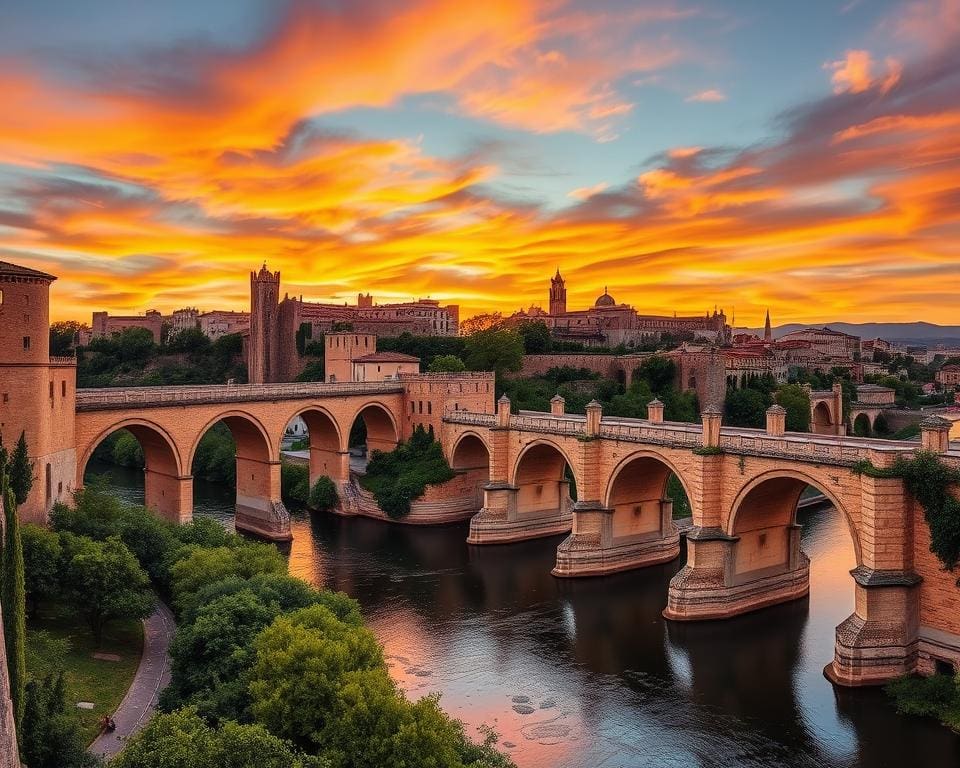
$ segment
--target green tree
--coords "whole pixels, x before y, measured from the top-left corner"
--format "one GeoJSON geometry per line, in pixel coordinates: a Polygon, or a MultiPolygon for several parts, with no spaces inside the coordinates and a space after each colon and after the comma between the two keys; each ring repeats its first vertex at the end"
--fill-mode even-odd
{"type": "Polygon", "coordinates": [[[26,702],[23,727],[19,734],[24,764],[30,768],[93,768],[99,761],[86,751],[78,719],[67,711],[63,670],[46,675],[44,679],[31,679],[26,688],[26,702]]]}
{"type": "Polygon", "coordinates": [[[757,389],[749,387],[727,391],[724,408],[725,412],[724,421],[727,425],[731,426],[761,428],[765,423],[765,413],[770,404],[764,393],[757,389]]]}
{"type": "Polygon", "coordinates": [[[296,752],[290,744],[269,733],[265,728],[257,724],[242,725],[235,722],[227,722],[218,728],[211,727],[191,707],[175,712],[154,717],[146,727],[126,745],[122,752],[110,763],[111,768],[327,768],[328,762],[296,752]]]}
{"type": "Polygon", "coordinates": [[[63,551],[60,542],[59,534],[37,525],[27,524],[21,528],[21,537],[23,552],[25,579],[26,605],[28,613],[31,617],[35,616],[41,603],[58,595],[60,588],[60,571],[63,551]]]}
{"type": "Polygon", "coordinates": [[[369,629],[345,624],[324,606],[317,605],[277,618],[254,642],[256,657],[251,678],[252,713],[274,733],[310,750],[324,747],[327,737],[325,732],[339,713],[337,705],[338,694],[350,675],[363,670],[378,670],[386,674],[381,647],[369,629]]]}
{"type": "Polygon", "coordinates": [[[260,573],[286,573],[287,563],[274,544],[247,542],[235,546],[195,547],[171,566],[170,575],[175,605],[179,608],[189,596],[205,585],[231,577],[249,578],[260,573]]]}
{"type": "Polygon", "coordinates": [[[523,341],[524,351],[527,354],[542,354],[550,351],[552,344],[552,340],[550,330],[544,322],[539,320],[525,320],[520,323],[517,329],[523,341]]]}
{"type": "Polygon", "coordinates": [[[252,643],[257,634],[279,614],[279,606],[261,601],[252,591],[245,589],[233,594],[224,595],[199,608],[193,623],[179,626],[171,644],[171,684],[164,693],[162,701],[165,709],[191,704],[204,717],[211,720],[236,719],[242,717],[249,703],[248,677],[253,658],[252,643]]]}
{"type": "Polygon", "coordinates": [[[811,407],[809,394],[803,387],[797,384],[788,384],[780,387],[776,396],[777,401],[786,411],[786,430],[792,432],[810,432],[811,407]]]}
{"type": "Polygon", "coordinates": [[[673,384],[676,377],[676,365],[670,358],[660,355],[654,355],[644,360],[634,371],[634,381],[638,378],[647,382],[650,390],[660,398],[673,388],[673,384]]]}
{"type": "Polygon", "coordinates": [[[432,360],[427,371],[436,373],[445,372],[461,372],[466,370],[466,366],[462,359],[454,355],[439,355],[432,360]]]}
{"type": "Polygon", "coordinates": [[[49,351],[51,356],[72,356],[74,349],[74,345],[79,331],[85,327],[82,323],[75,321],[59,321],[50,324],[49,341],[49,351]]]}
{"type": "Polygon", "coordinates": [[[16,502],[9,478],[4,474],[0,489],[4,500],[4,539],[2,571],[3,578],[2,591],[2,603],[3,625],[11,696],[16,730],[20,732],[23,720],[25,701],[26,669],[26,616],[24,558],[16,502]]]}
{"type": "Polygon", "coordinates": [[[88,625],[96,642],[100,643],[104,626],[109,621],[120,618],[139,619],[147,616],[152,612],[155,600],[150,590],[148,577],[129,548],[115,535],[101,542],[79,538],[71,557],[65,568],[66,593],[88,625]]]}
{"type": "Polygon", "coordinates": [[[22,431],[9,462],[8,467],[10,486],[13,491],[15,500],[18,506],[25,503],[33,486],[33,466],[28,454],[28,448],[24,432],[22,431]]]}
{"type": "Polygon", "coordinates": [[[494,371],[498,377],[509,371],[520,371],[524,352],[523,341],[517,332],[505,329],[492,328],[474,333],[465,339],[465,355],[464,362],[469,370],[478,371],[494,371]]]}
{"type": "Polygon", "coordinates": [[[308,504],[311,509],[323,512],[329,511],[335,508],[339,502],[339,495],[336,485],[329,476],[323,475],[318,478],[311,489],[308,504]]]}
{"type": "Polygon", "coordinates": [[[281,465],[281,493],[283,500],[298,507],[306,506],[309,500],[310,493],[309,476],[309,469],[307,465],[290,461],[283,461],[281,465]]]}

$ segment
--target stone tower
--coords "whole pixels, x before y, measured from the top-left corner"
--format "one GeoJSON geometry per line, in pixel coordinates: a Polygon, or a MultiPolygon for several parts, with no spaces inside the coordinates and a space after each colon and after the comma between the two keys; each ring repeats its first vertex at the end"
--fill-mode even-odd
{"type": "Polygon", "coordinates": [[[265,262],[259,272],[251,272],[251,289],[250,332],[247,359],[248,369],[248,378],[250,383],[265,383],[271,381],[272,372],[276,370],[276,358],[279,353],[277,348],[278,334],[278,315],[280,272],[270,273],[265,262]]]}
{"type": "Polygon", "coordinates": [[[0,441],[11,451],[23,432],[25,436],[34,473],[34,484],[26,501],[18,511],[24,521],[43,523],[55,502],[69,500],[76,477],[75,422],[76,358],[51,358],[49,354],[49,288],[55,277],[43,272],[0,261],[0,441]]]}
{"type": "Polygon", "coordinates": [[[556,275],[551,279],[551,283],[549,297],[549,315],[561,315],[566,313],[566,292],[565,283],[557,267],[556,275]]]}
{"type": "Polygon", "coordinates": [[[770,342],[773,340],[772,336],[772,332],[770,315],[769,308],[766,313],[765,325],[764,332],[764,342],[770,342]]]}

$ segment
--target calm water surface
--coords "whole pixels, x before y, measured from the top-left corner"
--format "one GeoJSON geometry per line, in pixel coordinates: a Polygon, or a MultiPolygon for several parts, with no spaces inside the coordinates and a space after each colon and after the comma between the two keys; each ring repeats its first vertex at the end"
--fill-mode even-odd
{"type": "MultiPolygon", "coordinates": [[[[960,767],[960,738],[931,721],[898,716],[880,691],[834,688],[822,675],[823,666],[833,658],[834,627],[853,611],[853,550],[846,527],[833,509],[802,515],[804,551],[812,558],[810,598],[723,622],[676,624],[661,619],[669,580],[685,560],[602,579],[558,580],[550,575],[559,538],[503,546],[467,547],[467,525],[425,529],[323,515],[295,517],[289,571],[317,585],[344,591],[357,599],[385,649],[394,677],[411,696],[440,691],[444,708],[473,728],[484,722],[501,734],[501,743],[521,768],[632,768],[636,766],[701,766],[960,767]]],[[[232,522],[232,494],[224,488],[195,482],[196,512],[232,522]]],[[[142,503],[142,474],[110,468],[113,482],[127,499],[142,503]]]]}

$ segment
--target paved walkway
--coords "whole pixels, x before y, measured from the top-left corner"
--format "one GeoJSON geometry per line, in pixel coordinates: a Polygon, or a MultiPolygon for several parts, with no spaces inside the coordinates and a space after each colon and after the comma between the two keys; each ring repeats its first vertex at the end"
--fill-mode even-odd
{"type": "Polygon", "coordinates": [[[168,649],[175,627],[174,619],[168,608],[159,599],[155,612],[144,621],[144,647],[139,666],[129,689],[113,716],[117,729],[111,733],[103,733],[89,746],[88,751],[96,755],[108,758],[113,756],[123,748],[125,741],[138,732],[149,720],[156,706],[160,692],[170,683],[170,660],[168,649]]]}

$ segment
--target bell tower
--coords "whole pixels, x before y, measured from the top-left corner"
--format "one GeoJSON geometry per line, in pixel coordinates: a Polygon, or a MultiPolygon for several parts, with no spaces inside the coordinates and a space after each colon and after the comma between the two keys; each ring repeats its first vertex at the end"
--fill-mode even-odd
{"type": "Polygon", "coordinates": [[[251,272],[251,292],[250,331],[248,353],[248,379],[250,383],[266,383],[271,381],[277,360],[278,314],[280,271],[271,273],[264,264],[259,272],[251,272]]]}
{"type": "Polygon", "coordinates": [[[558,267],[555,276],[551,279],[551,283],[549,297],[549,316],[566,314],[566,291],[565,284],[558,267]]]}

